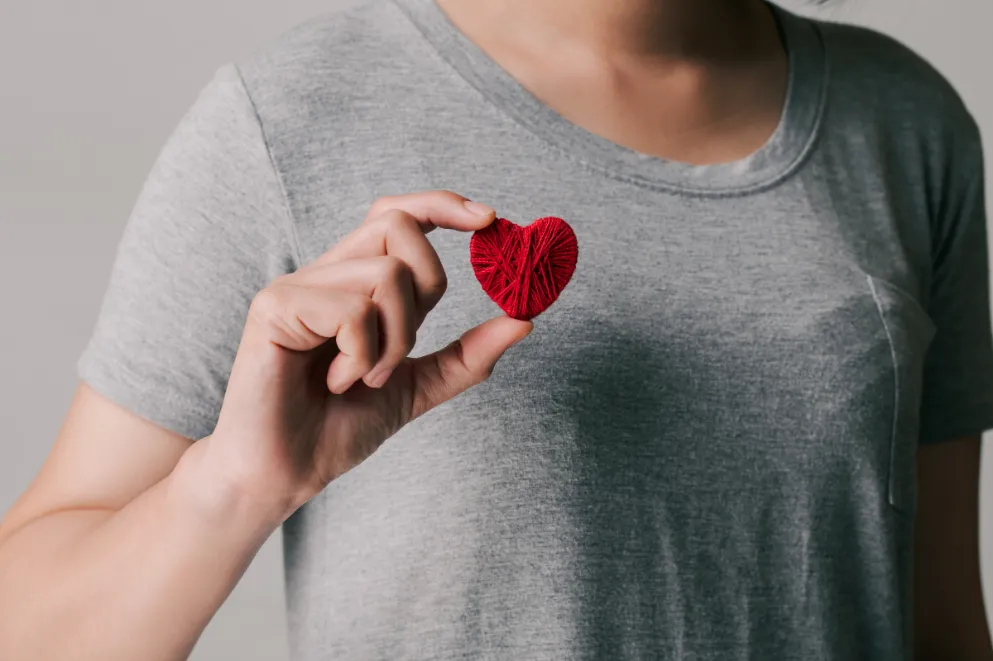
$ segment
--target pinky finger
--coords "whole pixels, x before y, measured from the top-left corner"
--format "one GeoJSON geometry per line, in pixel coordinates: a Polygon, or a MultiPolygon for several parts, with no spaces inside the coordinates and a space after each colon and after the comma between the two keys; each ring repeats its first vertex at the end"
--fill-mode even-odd
{"type": "Polygon", "coordinates": [[[327,375],[327,384],[330,391],[336,394],[344,393],[355,383],[367,375],[378,361],[379,329],[377,309],[370,299],[370,305],[363,309],[362,313],[341,327],[336,337],[339,353],[330,364],[327,375]]]}
{"type": "Polygon", "coordinates": [[[302,286],[283,281],[272,285],[259,293],[254,299],[250,308],[243,342],[258,346],[262,343],[278,346],[291,351],[311,351],[334,337],[340,353],[332,362],[327,375],[327,383],[332,392],[341,393],[366,374],[378,360],[379,354],[378,308],[369,296],[314,286],[302,286]]]}

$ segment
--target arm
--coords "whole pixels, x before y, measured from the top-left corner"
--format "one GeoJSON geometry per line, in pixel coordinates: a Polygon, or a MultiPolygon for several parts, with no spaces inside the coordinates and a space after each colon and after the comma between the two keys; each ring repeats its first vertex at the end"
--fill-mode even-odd
{"type": "Polygon", "coordinates": [[[199,633],[276,523],[261,509],[247,509],[219,483],[222,467],[206,471],[200,458],[211,442],[249,300],[274,279],[296,267],[285,205],[254,108],[236,67],[227,65],[217,69],[172,132],[155,161],[126,224],[94,331],[76,367],[82,382],[48,459],[31,487],[7,515],[0,528],[0,659],[184,659],[199,633]]]}
{"type": "MultiPolygon", "coordinates": [[[[424,233],[436,226],[471,231],[492,222],[495,213],[470,209],[464,198],[445,192],[388,199],[375,206],[366,222],[315,262],[276,280],[253,298],[213,432],[195,444],[120,408],[84,385],[77,393],[68,418],[41,473],[0,527],[0,659],[178,660],[186,657],[203,629],[266,538],[293,511],[370,454],[406,423],[488,377],[503,352],[530,332],[533,324],[501,316],[483,323],[438,352],[415,359],[408,358],[418,324],[444,294],[445,270],[424,233]]],[[[175,401],[175,392],[160,392],[175,401]]]]}
{"type": "Polygon", "coordinates": [[[916,522],[915,575],[915,658],[919,661],[993,661],[993,655],[982,593],[979,548],[979,483],[981,447],[980,437],[970,437],[953,441],[920,445],[918,452],[918,510],[916,522]]]}
{"type": "Polygon", "coordinates": [[[210,438],[195,444],[125,411],[83,384],[76,393],[66,421],[39,476],[0,524],[0,658],[9,659],[185,659],[209,620],[231,590],[263,542],[280,523],[279,512],[238,498],[211,479],[200,458],[210,438]]]}

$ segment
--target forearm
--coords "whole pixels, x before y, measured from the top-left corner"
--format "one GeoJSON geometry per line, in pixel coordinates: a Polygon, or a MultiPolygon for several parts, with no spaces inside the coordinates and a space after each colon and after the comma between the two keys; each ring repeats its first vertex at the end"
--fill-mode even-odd
{"type": "Polygon", "coordinates": [[[78,510],[53,513],[30,523],[0,543],[0,658],[132,660],[166,661],[185,659],[205,626],[232,589],[264,541],[280,523],[279,513],[243,498],[235,491],[211,482],[211,470],[203,464],[202,442],[193,445],[171,474],[117,512],[78,510]]]}
{"type": "Polygon", "coordinates": [[[918,448],[918,501],[915,526],[914,569],[914,633],[916,661],[993,661],[993,653],[983,592],[980,556],[980,471],[982,438],[977,435],[936,444],[922,445],[918,448]]]}

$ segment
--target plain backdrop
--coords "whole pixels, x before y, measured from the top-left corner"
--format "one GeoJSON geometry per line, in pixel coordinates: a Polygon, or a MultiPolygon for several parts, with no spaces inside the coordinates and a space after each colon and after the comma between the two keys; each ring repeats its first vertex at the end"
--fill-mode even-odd
{"type": "MultiPolygon", "coordinates": [[[[38,470],[57,432],[76,383],[74,365],[92,329],[118,241],[139,188],[164,140],[214,69],[308,17],[350,4],[355,0],[173,0],[164,3],[129,0],[0,0],[0,371],[0,512],[6,511],[38,470]]],[[[893,35],[917,50],[949,77],[983,127],[987,153],[993,155],[993,2],[989,0],[847,0],[811,13],[868,25],[893,35]]],[[[286,656],[280,543],[277,534],[267,544],[201,639],[192,658],[282,661],[286,656]]],[[[993,601],[993,528],[983,523],[985,590],[993,601]]],[[[985,484],[983,498],[984,522],[993,510],[993,485],[985,484]]],[[[984,476],[992,478],[990,453],[985,453],[984,476]]]]}

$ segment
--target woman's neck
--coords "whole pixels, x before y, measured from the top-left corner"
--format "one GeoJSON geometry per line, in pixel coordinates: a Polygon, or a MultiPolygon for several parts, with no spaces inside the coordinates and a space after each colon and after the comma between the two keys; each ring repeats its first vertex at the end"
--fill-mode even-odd
{"type": "Polygon", "coordinates": [[[732,161],[750,154],[768,139],[778,123],[786,92],[787,60],[773,14],[763,0],[434,0],[455,25],[532,94],[572,122],[596,134],[633,149],[666,158],[699,164],[732,161]]]}
{"type": "Polygon", "coordinates": [[[768,45],[769,14],[762,0],[436,0],[442,9],[455,19],[510,32],[501,37],[525,46],[530,43],[540,46],[552,39],[592,52],[609,59],[651,59],[660,62],[735,59],[768,45]]]}

